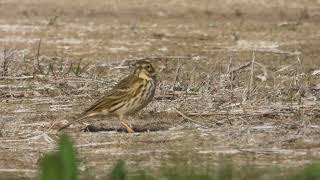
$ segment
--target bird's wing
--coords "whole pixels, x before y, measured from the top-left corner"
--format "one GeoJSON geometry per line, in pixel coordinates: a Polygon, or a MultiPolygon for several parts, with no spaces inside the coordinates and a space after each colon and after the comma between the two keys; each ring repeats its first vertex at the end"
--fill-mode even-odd
{"type": "Polygon", "coordinates": [[[128,77],[122,80],[109,91],[102,98],[97,101],[90,107],[81,114],[81,117],[86,116],[90,116],[98,113],[104,110],[111,110],[113,106],[114,107],[116,106],[130,96],[131,92],[134,92],[134,90],[138,82],[139,85],[139,78],[138,78],[134,76],[128,76],[128,77]]]}
{"type": "Polygon", "coordinates": [[[97,101],[90,107],[81,114],[78,118],[64,126],[59,129],[59,131],[60,131],[68,127],[72,124],[76,122],[78,122],[89,116],[91,116],[97,114],[102,111],[105,110],[109,111],[111,108],[117,106],[117,104],[121,103],[126,98],[137,92],[136,91],[137,87],[141,85],[141,83],[140,79],[135,76],[128,76],[122,80],[109,91],[106,94],[106,95],[97,101]]]}

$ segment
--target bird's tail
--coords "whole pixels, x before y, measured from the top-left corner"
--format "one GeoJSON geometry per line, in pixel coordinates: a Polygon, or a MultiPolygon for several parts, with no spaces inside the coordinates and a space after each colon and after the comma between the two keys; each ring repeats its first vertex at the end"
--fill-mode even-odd
{"type": "Polygon", "coordinates": [[[78,122],[86,118],[88,116],[81,116],[81,115],[78,117],[74,120],[73,120],[59,129],[58,131],[60,131],[64,129],[69,127],[71,125],[76,122],[78,122]]]}

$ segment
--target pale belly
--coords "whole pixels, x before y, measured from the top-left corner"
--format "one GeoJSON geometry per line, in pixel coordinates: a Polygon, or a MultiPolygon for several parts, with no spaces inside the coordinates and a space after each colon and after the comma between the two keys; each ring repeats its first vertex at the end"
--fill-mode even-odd
{"type": "Polygon", "coordinates": [[[147,88],[149,88],[152,90],[148,93],[143,93],[141,97],[143,98],[133,98],[128,100],[125,104],[125,105],[120,108],[115,112],[114,113],[118,115],[129,115],[134,113],[140,110],[149,104],[149,103],[152,99],[154,95],[155,91],[154,83],[149,82],[147,85],[147,88]]]}

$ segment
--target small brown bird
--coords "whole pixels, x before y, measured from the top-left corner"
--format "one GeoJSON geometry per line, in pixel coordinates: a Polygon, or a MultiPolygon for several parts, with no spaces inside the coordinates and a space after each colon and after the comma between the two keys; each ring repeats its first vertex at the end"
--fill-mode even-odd
{"type": "Polygon", "coordinates": [[[145,107],[152,99],[154,96],[156,84],[156,73],[155,69],[152,64],[148,61],[144,60],[140,60],[134,64],[134,71],[127,77],[122,80],[116,85],[99,100],[86,110],[75,120],[71,122],[59,129],[59,131],[66,128],[72,124],[81,120],[85,118],[90,117],[97,115],[117,116],[122,124],[130,134],[135,131],[130,127],[123,121],[125,116],[131,115],[145,107]]]}

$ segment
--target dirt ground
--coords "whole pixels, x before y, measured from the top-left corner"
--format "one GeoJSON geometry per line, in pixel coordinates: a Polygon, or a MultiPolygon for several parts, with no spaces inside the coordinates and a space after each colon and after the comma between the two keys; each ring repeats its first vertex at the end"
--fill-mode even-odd
{"type": "Polygon", "coordinates": [[[93,0],[66,1],[34,0],[23,1],[15,0],[2,0],[0,6],[0,174],[11,174],[32,177],[37,175],[38,161],[42,154],[56,149],[57,130],[58,126],[72,120],[79,113],[100,97],[118,81],[130,72],[129,65],[137,59],[150,58],[157,67],[159,80],[155,98],[145,109],[128,120],[139,132],[132,134],[114,130],[121,127],[116,118],[102,117],[87,119],[83,122],[105,128],[98,132],[84,132],[80,130],[86,126],[80,122],[65,130],[75,139],[80,164],[80,170],[101,177],[119,159],[125,160],[129,170],[148,169],[155,172],[164,164],[174,164],[178,162],[205,169],[218,163],[222,158],[229,158],[240,164],[249,162],[261,166],[298,167],[320,158],[320,0],[279,0],[271,3],[263,0],[242,0],[238,1],[224,0],[171,0],[167,1],[153,0],[136,1],[126,0],[122,1],[114,0],[107,1],[93,0]]]}

